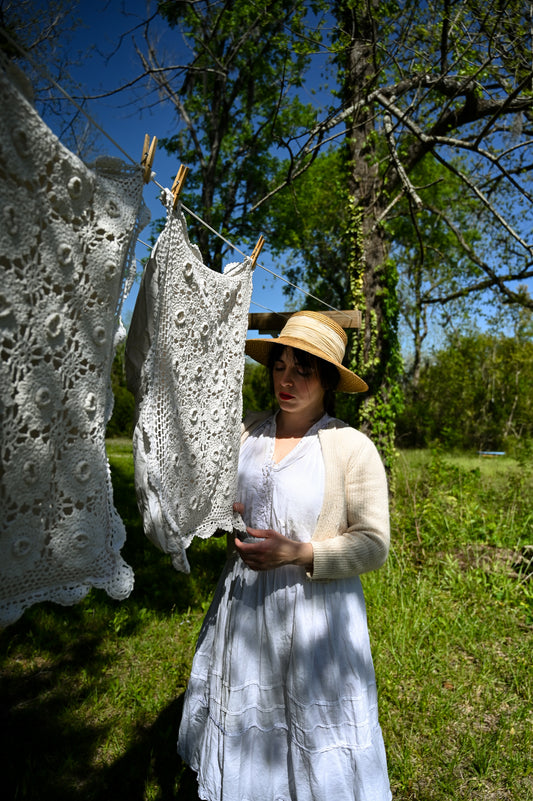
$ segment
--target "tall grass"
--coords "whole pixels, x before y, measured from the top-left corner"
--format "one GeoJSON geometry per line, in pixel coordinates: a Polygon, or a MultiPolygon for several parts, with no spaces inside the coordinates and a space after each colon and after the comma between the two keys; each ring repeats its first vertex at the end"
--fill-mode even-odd
{"type": "MultiPolygon", "coordinates": [[[[532,471],[514,462],[413,452],[401,455],[392,510],[392,549],[385,568],[363,577],[379,691],[381,720],[388,753],[391,782],[396,801],[505,800],[533,801],[533,720],[531,655],[533,640],[532,580],[519,568],[521,546],[532,542],[530,500],[533,490],[532,471]]],[[[114,801],[196,800],[195,780],[179,761],[175,749],[182,699],[199,627],[224,560],[224,543],[218,540],[194,543],[190,550],[191,576],[179,575],[144,536],[135,503],[130,442],[109,441],[116,504],[128,528],[124,557],[135,569],[136,587],[128,600],[118,603],[97,590],[75,607],[65,608],[47,604],[34,607],[0,636],[2,795],[7,799],[114,801]]]]}
{"type": "Polygon", "coordinates": [[[531,666],[533,615],[531,583],[520,571],[520,548],[531,540],[531,473],[508,461],[496,463],[465,457],[453,459],[416,453],[404,455],[397,480],[398,492],[393,508],[393,546],[390,560],[382,571],[363,577],[380,691],[380,713],[389,755],[391,779],[396,799],[533,799],[533,686],[531,666]]]}

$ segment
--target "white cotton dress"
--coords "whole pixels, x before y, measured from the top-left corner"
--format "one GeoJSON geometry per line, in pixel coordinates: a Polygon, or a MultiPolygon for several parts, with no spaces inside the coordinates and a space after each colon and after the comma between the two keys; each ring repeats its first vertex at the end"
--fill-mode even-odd
{"type": "MultiPolygon", "coordinates": [[[[208,801],[387,801],[391,798],[382,733],[378,721],[376,688],[362,588],[358,577],[320,582],[307,579],[304,567],[288,566],[261,572],[251,571],[237,555],[227,562],[201,630],[185,699],[178,741],[178,753],[197,772],[199,797],[208,801]]],[[[324,487],[324,465],[317,431],[331,419],[326,414],[278,464],[273,461],[276,416],[269,418],[248,437],[241,449],[239,464],[239,501],[245,505],[245,522],[252,528],[274,529],[295,540],[310,541],[322,506],[324,487]]]]}

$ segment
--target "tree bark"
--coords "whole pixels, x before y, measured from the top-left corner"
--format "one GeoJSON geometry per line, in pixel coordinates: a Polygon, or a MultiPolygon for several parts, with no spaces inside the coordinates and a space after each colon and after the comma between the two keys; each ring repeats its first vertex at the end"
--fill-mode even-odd
{"type": "Polygon", "coordinates": [[[379,221],[384,208],[383,179],[373,145],[374,140],[373,108],[371,103],[362,102],[372,89],[371,82],[376,73],[374,44],[376,32],[372,9],[379,4],[374,0],[368,3],[339,2],[338,7],[338,23],[350,40],[347,50],[343,87],[343,101],[357,110],[348,121],[346,142],[348,154],[347,184],[354,222],[349,232],[351,257],[349,266],[354,306],[362,305],[363,319],[362,340],[354,344],[353,367],[361,372],[370,387],[362,402],[359,414],[359,427],[371,436],[379,449],[387,466],[391,466],[394,447],[394,426],[399,363],[396,353],[399,349],[397,335],[397,272],[388,261],[387,237],[379,221]]]}

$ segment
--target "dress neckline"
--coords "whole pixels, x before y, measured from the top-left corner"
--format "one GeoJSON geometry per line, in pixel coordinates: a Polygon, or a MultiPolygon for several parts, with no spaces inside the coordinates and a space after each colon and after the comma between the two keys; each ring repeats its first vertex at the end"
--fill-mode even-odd
{"type": "Polygon", "coordinates": [[[330,419],[330,415],[326,412],[314,423],[310,427],[300,438],[294,447],[280,460],[276,462],[274,459],[274,452],[276,440],[277,422],[277,417],[280,411],[278,410],[271,416],[268,431],[270,441],[268,455],[269,461],[274,468],[279,468],[290,463],[290,458],[298,455],[305,445],[308,438],[317,434],[320,428],[324,427],[330,419]]]}

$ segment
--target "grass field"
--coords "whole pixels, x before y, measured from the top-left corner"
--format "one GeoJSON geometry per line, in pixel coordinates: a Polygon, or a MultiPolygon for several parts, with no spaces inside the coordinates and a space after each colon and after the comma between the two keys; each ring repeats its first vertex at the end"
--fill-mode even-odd
{"type": "MultiPolygon", "coordinates": [[[[520,559],[521,548],[533,543],[532,468],[509,459],[408,452],[400,454],[392,512],[392,551],[384,569],[363,577],[379,692],[381,716],[395,801],[533,801],[533,582],[520,559]]],[[[191,576],[179,575],[144,536],[134,497],[131,442],[114,440],[108,442],[116,505],[129,531],[123,555],[135,572],[135,589],[127,601],[117,602],[95,590],[79,605],[67,608],[46,604],[34,607],[0,635],[2,797],[8,799],[115,801],[196,801],[195,781],[177,758],[175,744],[183,694],[198,631],[225,557],[222,540],[194,543],[190,550],[191,576]]]]}

